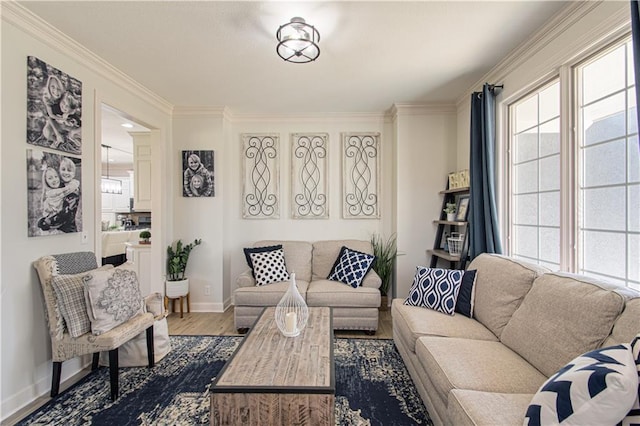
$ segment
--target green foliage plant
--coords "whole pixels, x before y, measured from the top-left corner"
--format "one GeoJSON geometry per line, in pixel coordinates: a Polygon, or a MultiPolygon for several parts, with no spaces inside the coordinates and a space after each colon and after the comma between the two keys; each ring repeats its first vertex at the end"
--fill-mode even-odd
{"type": "Polygon", "coordinates": [[[373,234],[371,237],[371,242],[373,249],[373,254],[377,257],[373,264],[372,268],[380,277],[382,281],[380,291],[383,296],[387,295],[391,284],[391,281],[397,254],[397,237],[394,232],[386,241],[378,234],[373,234]]]}
{"type": "Polygon", "coordinates": [[[444,210],[443,211],[448,214],[456,213],[456,203],[446,203],[446,206],[444,210]]]}
{"type": "Polygon", "coordinates": [[[142,231],[139,233],[139,237],[145,241],[150,239],[151,238],[151,234],[150,231],[148,231],[144,230],[146,231],[142,231]]]}
{"type": "Polygon", "coordinates": [[[182,244],[181,240],[177,240],[175,250],[172,245],[169,245],[167,251],[167,281],[177,281],[185,279],[184,275],[189,257],[190,253],[197,245],[201,244],[201,239],[195,239],[193,242],[185,245],[182,244]]]}

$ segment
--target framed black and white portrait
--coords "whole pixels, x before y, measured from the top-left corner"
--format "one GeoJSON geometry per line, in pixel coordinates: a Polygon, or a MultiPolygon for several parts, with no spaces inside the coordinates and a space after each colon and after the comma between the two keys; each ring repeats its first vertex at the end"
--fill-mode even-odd
{"type": "Polygon", "coordinates": [[[32,56],[28,56],[27,61],[27,143],[78,155],[82,152],[81,148],[82,142],[82,82],[32,56]]]}
{"type": "Polygon", "coordinates": [[[27,154],[28,225],[28,237],[78,232],[82,231],[81,182],[81,159],[29,148],[27,154]]]}
{"type": "Polygon", "coordinates": [[[182,151],[183,180],[183,197],[211,197],[215,196],[214,177],[214,151],[210,150],[190,150],[186,151],[182,151]]]}

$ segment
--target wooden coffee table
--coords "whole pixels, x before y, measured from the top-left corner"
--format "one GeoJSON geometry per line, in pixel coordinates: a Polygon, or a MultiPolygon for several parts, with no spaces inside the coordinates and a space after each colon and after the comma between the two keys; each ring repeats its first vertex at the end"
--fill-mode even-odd
{"type": "Polygon", "coordinates": [[[275,307],[265,309],[258,320],[214,381],[211,388],[211,425],[287,425],[291,424],[334,425],[335,395],[335,384],[332,316],[330,307],[309,307],[309,319],[306,327],[299,336],[292,338],[283,337],[275,322],[275,307]]]}

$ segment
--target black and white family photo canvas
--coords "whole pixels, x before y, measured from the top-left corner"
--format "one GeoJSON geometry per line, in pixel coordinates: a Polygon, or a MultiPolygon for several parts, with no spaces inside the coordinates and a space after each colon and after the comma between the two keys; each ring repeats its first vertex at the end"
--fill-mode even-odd
{"type": "Polygon", "coordinates": [[[41,150],[29,149],[27,153],[28,210],[28,237],[78,232],[82,231],[81,184],[81,159],[47,152],[41,150]]]}
{"type": "Polygon", "coordinates": [[[81,155],[81,139],[82,117],[81,111],[82,93],[82,82],[32,56],[28,56],[27,61],[27,143],[53,149],[73,154],[81,155]]]}
{"type": "Polygon", "coordinates": [[[183,197],[212,197],[215,195],[214,182],[214,151],[210,150],[191,150],[187,151],[182,151],[183,179],[183,197]]]}

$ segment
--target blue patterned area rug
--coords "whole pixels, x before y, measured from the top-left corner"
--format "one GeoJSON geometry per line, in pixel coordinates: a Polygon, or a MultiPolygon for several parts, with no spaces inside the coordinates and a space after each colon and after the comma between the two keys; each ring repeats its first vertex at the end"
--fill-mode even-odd
{"type": "MultiPolygon", "coordinates": [[[[103,367],[87,376],[20,422],[19,425],[186,425],[209,424],[210,384],[240,342],[242,337],[222,336],[171,336],[172,351],[152,369],[144,368],[120,368],[120,397],[115,403],[111,403],[108,368],[103,367]]],[[[401,425],[432,424],[427,412],[392,340],[356,339],[337,338],[334,345],[336,384],[336,425],[401,425]]]]}

